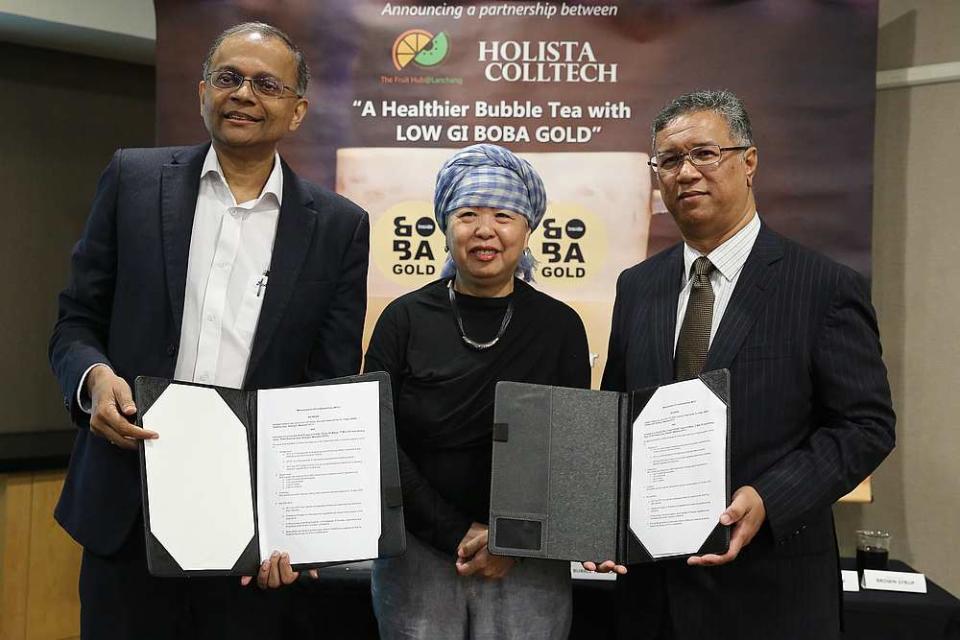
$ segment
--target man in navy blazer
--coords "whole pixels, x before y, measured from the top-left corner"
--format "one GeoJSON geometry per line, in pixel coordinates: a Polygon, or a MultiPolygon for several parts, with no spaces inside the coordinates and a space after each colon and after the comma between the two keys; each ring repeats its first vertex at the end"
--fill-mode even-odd
{"type": "Polygon", "coordinates": [[[841,597],[837,548],[831,505],[871,473],[894,447],[894,417],[875,316],[864,279],[854,272],[773,232],[758,217],[751,188],[759,164],[748,117],[740,101],[730,92],[701,91],[676,98],[653,122],[654,166],[666,206],[681,231],[683,242],[623,272],[619,278],[603,388],[624,391],[664,384],[686,377],[675,355],[701,320],[704,348],[693,372],[727,368],[731,377],[730,475],[734,498],[718,520],[732,527],[729,552],[628,568],[602,563],[600,570],[618,570],[619,637],[696,640],[719,638],[836,638],[840,635],[841,597]],[[712,300],[692,291],[708,278],[712,300]],[[708,262],[702,276],[693,271],[704,256],[708,262]]]}
{"type": "MultiPolygon", "coordinates": [[[[78,433],[55,518],[84,548],[80,580],[83,637],[149,638],[204,637],[280,637],[273,592],[241,587],[239,580],[226,578],[157,579],[146,573],[137,440],[157,436],[130,424],[136,412],[130,382],[140,374],[246,388],[277,387],[356,373],[359,369],[366,298],[369,223],[365,212],[345,199],[299,178],[277,155],[277,142],[301,124],[307,109],[305,94],[309,73],[302,53],[283,32],[262,23],[247,23],[225,31],[210,48],[199,89],[201,113],[213,142],[198,146],[118,151],[101,177],[86,228],[74,250],[69,284],[60,296],[59,315],[50,344],[50,359],[78,433]]],[[[257,580],[263,587],[289,582],[295,577],[286,558],[275,558],[263,566],[257,580]]]]}

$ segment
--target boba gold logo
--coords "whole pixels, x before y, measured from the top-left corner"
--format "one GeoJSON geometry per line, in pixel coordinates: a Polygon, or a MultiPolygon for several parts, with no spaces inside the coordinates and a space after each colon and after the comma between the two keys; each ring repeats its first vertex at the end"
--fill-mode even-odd
{"type": "MultiPolygon", "coordinates": [[[[372,229],[371,246],[372,261],[385,278],[408,289],[416,288],[438,278],[447,254],[444,249],[445,240],[432,215],[432,203],[425,201],[406,201],[394,205],[379,216],[372,229]]],[[[542,283],[576,287],[586,284],[601,271],[606,261],[606,231],[603,221],[591,211],[578,204],[570,203],[551,203],[540,226],[531,237],[530,247],[539,264],[536,279],[542,283]]]]}
{"type": "Polygon", "coordinates": [[[446,255],[444,251],[444,238],[432,216],[432,204],[428,202],[406,201],[395,205],[383,213],[375,223],[372,234],[372,254],[377,268],[390,280],[409,287],[419,286],[437,278],[446,255]]]}
{"type": "MultiPolygon", "coordinates": [[[[435,261],[435,256],[428,240],[424,239],[430,237],[437,226],[432,219],[425,217],[418,218],[412,225],[405,216],[398,216],[393,219],[394,229],[393,251],[396,255],[397,259],[404,262],[435,261]],[[414,237],[413,230],[417,230],[414,237]]],[[[432,275],[434,272],[432,264],[407,264],[402,269],[400,264],[394,266],[394,273],[405,273],[409,275],[432,275]]]]}
{"type": "Polygon", "coordinates": [[[531,247],[540,264],[538,274],[544,281],[580,286],[601,270],[606,258],[606,231],[602,221],[591,211],[577,204],[567,203],[552,203],[543,221],[537,238],[531,240],[531,247]]]}

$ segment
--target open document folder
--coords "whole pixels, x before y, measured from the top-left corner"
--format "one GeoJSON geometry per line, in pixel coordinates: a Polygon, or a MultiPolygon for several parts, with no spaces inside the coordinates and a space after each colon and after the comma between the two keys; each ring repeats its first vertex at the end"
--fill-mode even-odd
{"type": "Polygon", "coordinates": [[[390,376],[378,372],[281,389],[245,391],[138,376],[134,384],[139,426],[158,432],[160,438],[143,442],[140,451],[142,489],[148,569],[155,576],[210,575],[255,575],[261,561],[275,550],[288,552],[295,570],[401,554],[405,544],[390,376]]]}
{"type": "Polygon", "coordinates": [[[489,548],[495,554],[570,560],[613,560],[622,565],[707,553],[725,553],[729,544],[729,528],[718,524],[719,517],[729,503],[729,373],[726,369],[705,373],[695,379],[628,393],[586,390],[499,381],[496,392],[489,548]]]}

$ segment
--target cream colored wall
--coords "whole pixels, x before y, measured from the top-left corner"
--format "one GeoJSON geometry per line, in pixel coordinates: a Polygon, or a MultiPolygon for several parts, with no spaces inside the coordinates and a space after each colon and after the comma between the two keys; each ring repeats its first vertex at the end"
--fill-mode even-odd
{"type": "Polygon", "coordinates": [[[153,0],[0,0],[0,41],[143,64],[153,64],[155,43],[155,16],[153,0]]]}
{"type": "Polygon", "coordinates": [[[85,0],[0,0],[0,12],[44,21],[121,34],[148,39],[155,39],[155,13],[153,0],[97,0],[93,2],[85,0]]]}
{"type": "MultiPolygon", "coordinates": [[[[960,148],[960,81],[879,91],[877,95],[873,240],[873,289],[898,418],[898,448],[874,475],[874,504],[836,506],[835,511],[842,552],[853,555],[855,529],[864,527],[885,528],[892,533],[892,557],[903,559],[955,594],[960,594],[960,559],[951,550],[960,533],[960,341],[956,328],[960,310],[960,189],[958,152],[960,148]]],[[[960,4],[954,0],[880,0],[878,70],[960,61],[960,4]]]]}

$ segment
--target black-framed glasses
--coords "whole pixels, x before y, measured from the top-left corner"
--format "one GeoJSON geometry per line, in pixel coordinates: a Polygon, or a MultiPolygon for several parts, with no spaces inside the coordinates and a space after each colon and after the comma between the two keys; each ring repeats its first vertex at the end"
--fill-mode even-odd
{"type": "Polygon", "coordinates": [[[211,85],[221,90],[238,90],[244,82],[249,81],[254,92],[261,97],[276,98],[284,97],[284,92],[288,91],[296,97],[303,97],[296,90],[286,85],[278,78],[268,75],[260,75],[253,77],[248,77],[229,69],[219,69],[210,72],[207,78],[211,85]]]}
{"type": "Polygon", "coordinates": [[[721,160],[725,151],[742,151],[750,148],[754,145],[722,147],[718,145],[702,145],[694,148],[685,153],[674,153],[670,152],[658,154],[648,161],[648,165],[655,171],[662,175],[673,173],[679,170],[687,158],[695,167],[701,167],[718,164],[721,160]]]}

